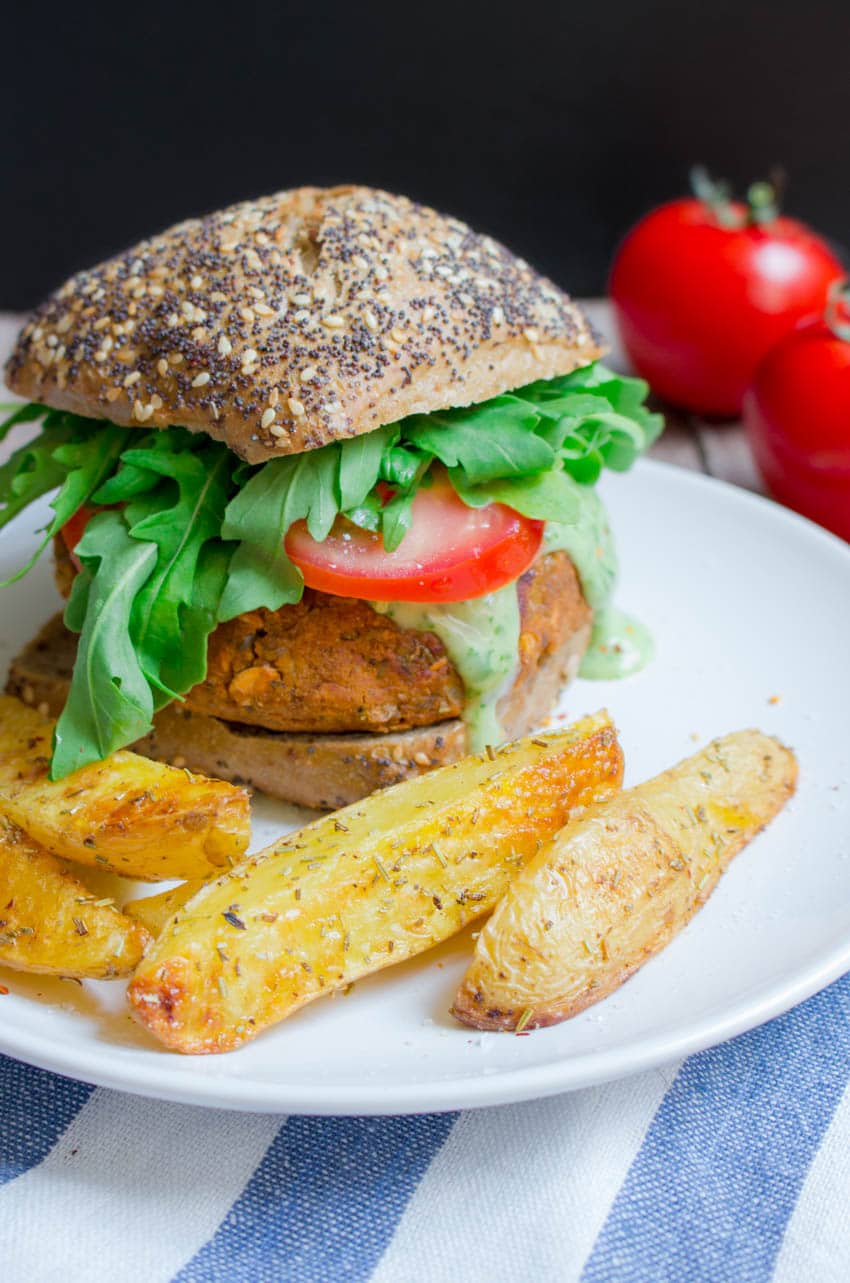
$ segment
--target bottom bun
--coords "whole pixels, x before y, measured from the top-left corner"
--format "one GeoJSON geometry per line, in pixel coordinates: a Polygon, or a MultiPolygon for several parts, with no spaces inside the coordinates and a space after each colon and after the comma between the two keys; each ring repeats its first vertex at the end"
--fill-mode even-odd
{"type": "MultiPolygon", "coordinates": [[[[350,804],[379,789],[460,759],[468,750],[466,725],[459,719],[387,734],[319,734],[275,732],[194,712],[176,702],[156,714],[153,731],[133,747],[150,757],[261,790],[268,795],[308,808],[330,810],[350,804]]],[[[500,703],[500,715],[509,739],[532,731],[551,711],[561,690],[576,674],[590,637],[589,621],[547,652],[533,670],[525,669],[500,703]]],[[[51,716],[57,716],[65,705],[78,642],[57,614],[12,662],[6,689],[29,704],[44,705],[51,716]]]]}

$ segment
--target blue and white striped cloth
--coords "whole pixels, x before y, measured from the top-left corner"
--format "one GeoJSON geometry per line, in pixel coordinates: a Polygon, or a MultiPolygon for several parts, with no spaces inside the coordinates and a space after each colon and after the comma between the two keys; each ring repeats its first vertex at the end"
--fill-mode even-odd
{"type": "Polygon", "coordinates": [[[559,1098],[483,1111],[404,1118],[327,1118],[242,1115],[148,1101],[76,1083],[0,1057],[0,1280],[4,1283],[288,1283],[370,1280],[382,1283],[511,1283],[580,1280],[584,1283],[847,1283],[850,1273],[850,987],[849,975],[778,1020],[676,1066],[559,1098]]]}

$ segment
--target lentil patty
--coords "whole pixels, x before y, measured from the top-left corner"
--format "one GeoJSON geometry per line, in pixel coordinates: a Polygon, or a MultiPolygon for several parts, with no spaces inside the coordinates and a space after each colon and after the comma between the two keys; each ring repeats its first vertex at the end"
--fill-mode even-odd
{"type": "MultiPolygon", "coordinates": [[[[404,629],[360,600],[331,596],[306,588],[302,602],[275,610],[253,610],[218,627],[209,640],[207,678],[186,696],[186,708],[223,719],[286,732],[386,732],[431,725],[461,715],[464,702],[464,686],[440,639],[432,632],[404,629]]],[[[542,555],[518,582],[521,622],[518,677],[525,677],[590,618],[573,564],[564,552],[542,555]]],[[[63,544],[57,540],[57,580],[63,592],[68,592],[74,571],[63,544]]]]}

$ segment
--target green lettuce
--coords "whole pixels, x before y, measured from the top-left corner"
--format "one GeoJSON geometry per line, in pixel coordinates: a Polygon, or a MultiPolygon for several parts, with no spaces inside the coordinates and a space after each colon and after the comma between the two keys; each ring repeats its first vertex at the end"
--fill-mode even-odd
{"type": "Polygon", "coordinates": [[[15,424],[41,421],[40,432],[0,466],[0,528],[38,498],[53,491],[52,516],[35,553],[14,578],[26,573],[50,539],[82,508],[105,509],[90,521],[75,552],[82,566],[66,609],[66,623],[81,636],[69,699],[57,725],[51,775],[56,779],[145,735],[155,711],[205,678],[208,636],[219,623],[261,606],[272,609],[301,600],[304,579],[285,552],[284,535],[294,522],[304,520],[314,540],[325,539],[339,516],[381,534],[386,550],[396,550],[411,527],[414,498],[435,465],[442,465],[459,496],[472,507],[499,501],[534,519],[570,522],[575,516],[575,483],[594,484],[603,468],[625,471],[662,431],[662,418],[646,409],[647,385],[595,364],[561,378],[543,381],[473,406],[409,418],[347,441],[250,467],[220,443],[178,427],[145,432],[31,405],[20,406],[0,428],[0,441],[15,424]]]}

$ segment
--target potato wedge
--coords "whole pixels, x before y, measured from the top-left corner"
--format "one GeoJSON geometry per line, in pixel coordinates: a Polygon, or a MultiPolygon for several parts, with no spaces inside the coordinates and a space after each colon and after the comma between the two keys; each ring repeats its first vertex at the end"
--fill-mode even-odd
{"type": "Polygon", "coordinates": [[[0,815],[0,964],[27,972],[79,978],[104,979],[128,976],[138,963],[151,936],[145,927],[123,915],[114,904],[100,900],[54,857],[46,852],[13,824],[0,815]]]}
{"type": "Polygon", "coordinates": [[[364,975],[425,951],[492,907],[519,866],[566,821],[573,809],[614,793],[622,779],[622,756],[610,718],[602,713],[556,734],[519,741],[490,756],[483,754],[402,783],[322,819],[289,836],[201,889],[159,938],[128,989],[130,1005],[148,1029],[172,1049],[192,1053],[229,1051],[309,1002],[364,975]]]}
{"type": "Polygon", "coordinates": [[[51,853],[82,864],[104,867],[122,875],[148,881],[202,877],[239,859],[248,846],[250,826],[249,797],[245,790],[165,765],[126,751],[117,752],[103,762],[83,768],[63,780],[52,782],[46,778],[54,723],[12,696],[0,696],[0,810],[51,853]]]}
{"type": "Polygon", "coordinates": [[[670,770],[595,807],[560,831],[514,880],[478,938],[473,961],[455,997],[452,1013],[463,1023],[485,1030],[533,1029],[563,1021],[610,994],[676,935],[708,898],[732,858],[777,814],[794,790],[798,771],[794,755],[776,740],[753,730],[725,736],[670,770]]]}
{"type": "Polygon", "coordinates": [[[158,937],[167,924],[206,883],[202,880],[192,880],[181,883],[177,886],[150,896],[139,898],[126,902],[123,906],[123,912],[132,919],[143,924],[154,938],[158,937]]]}

